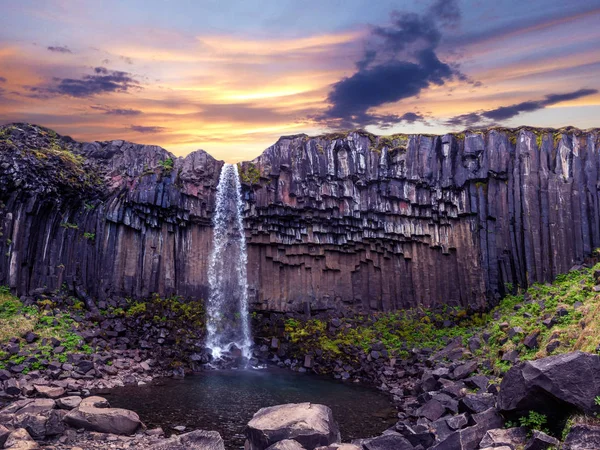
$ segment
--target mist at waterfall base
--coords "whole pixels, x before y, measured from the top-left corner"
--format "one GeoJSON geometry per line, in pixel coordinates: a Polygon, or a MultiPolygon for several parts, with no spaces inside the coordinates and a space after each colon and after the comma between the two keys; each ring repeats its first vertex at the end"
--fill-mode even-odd
{"type": "Polygon", "coordinates": [[[252,343],[248,310],[247,261],[246,243],[242,218],[243,206],[240,181],[237,166],[232,164],[224,164],[221,170],[216,197],[215,211],[213,217],[213,247],[210,255],[208,272],[209,286],[209,296],[207,304],[207,336],[206,347],[211,350],[213,358],[217,360],[227,353],[231,353],[235,356],[242,356],[248,360],[251,356],[252,343]]]}
{"type": "Polygon", "coordinates": [[[187,427],[186,432],[195,429],[214,430],[219,432],[225,441],[227,450],[243,448],[245,426],[260,408],[281,404],[307,402],[324,404],[330,407],[339,425],[343,441],[377,435],[397,423],[397,413],[388,395],[374,388],[349,383],[345,383],[314,375],[298,373],[285,369],[271,368],[261,370],[210,370],[179,380],[166,379],[144,386],[127,386],[101,393],[109,400],[111,406],[132,409],[138,413],[142,421],[150,428],[161,426],[168,435],[173,432],[172,427],[182,425],[187,427]]]}

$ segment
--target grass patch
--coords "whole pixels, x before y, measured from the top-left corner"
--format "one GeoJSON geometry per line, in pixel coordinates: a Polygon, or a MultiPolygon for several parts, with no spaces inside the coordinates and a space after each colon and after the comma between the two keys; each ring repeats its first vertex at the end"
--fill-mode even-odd
{"type": "Polygon", "coordinates": [[[529,360],[572,351],[596,352],[600,343],[600,294],[592,289],[597,283],[594,273],[600,274],[600,263],[593,267],[577,270],[558,276],[552,284],[535,284],[525,291],[517,291],[511,286],[506,286],[516,293],[506,296],[499,305],[487,313],[471,313],[459,308],[444,307],[435,311],[417,309],[342,318],[338,327],[332,327],[329,322],[316,319],[305,321],[289,318],[285,323],[285,331],[290,342],[303,354],[319,349],[325,357],[345,359],[356,353],[356,348],[365,353],[370,352],[374,343],[382,343],[391,356],[408,357],[412,348],[428,348],[434,351],[446,345],[450,339],[461,338],[465,345],[471,336],[479,336],[482,347],[475,350],[475,356],[489,360],[494,373],[498,375],[507,371],[513,364],[501,359],[508,351],[517,350],[520,360],[529,360]],[[537,334],[537,346],[530,348],[525,345],[526,337],[537,334]]]}
{"type": "MultiPolygon", "coordinates": [[[[0,291],[0,345],[6,344],[11,338],[19,338],[20,352],[30,355],[37,355],[47,359],[55,359],[65,363],[68,353],[93,353],[93,348],[86,344],[76,332],[78,324],[67,311],[57,312],[52,309],[53,303],[48,300],[40,301],[36,306],[26,306],[16,297],[11,294],[8,288],[1,286],[0,291]],[[53,338],[59,340],[64,348],[64,353],[54,355],[54,347],[45,343],[53,338]],[[33,343],[29,345],[22,337],[30,331],[38,335],[38,339],[33,343]]],[[[5,368],[7,363],[21,364],[28,358],[22,355],[9,355],[0,351],[0,368],[5,368]]],[[[44,368],[39,362],[31,361],[24,371],[44,368]]]]}

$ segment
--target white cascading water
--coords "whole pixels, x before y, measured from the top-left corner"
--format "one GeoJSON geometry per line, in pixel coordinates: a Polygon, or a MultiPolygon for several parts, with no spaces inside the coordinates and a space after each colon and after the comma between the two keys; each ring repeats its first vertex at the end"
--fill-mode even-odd
{"type": "Polygon", "coordinates": [[[247,264],[246,244],[242,218],[243,210],[240,181],[237,166],[233,164],[224,164],[221,170],[217,191],[215,211],[213,218],[213,248],[210,256],[208,273],[210,293],[207,305],[207,346],[212,352],[213,358],[218,359],[225,353],[237,347],[243,356],[250,358],[252,342],[250,330],[248,308],[247,264]]]}

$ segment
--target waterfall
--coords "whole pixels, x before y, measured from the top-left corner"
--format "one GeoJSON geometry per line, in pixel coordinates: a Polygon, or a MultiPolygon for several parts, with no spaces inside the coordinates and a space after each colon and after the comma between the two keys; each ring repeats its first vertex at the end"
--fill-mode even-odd
{"type": "Polygon", "coordinates": [[[224,164],[221,171],[217,191],[215,211],[213,218],[213,247],[210,256],[208,272],[209,284],[209,297],[207,305],[207,347],[211,349],[214,358],[219,359],[224,352],[231,351],[235,347],[241,350],[243,356],[250,358],[252,344],[249,321],[248,306],[247,263],[246,243],[242,219],[243,209],[240,181],[237,166],[233,164],[224,164]]]}

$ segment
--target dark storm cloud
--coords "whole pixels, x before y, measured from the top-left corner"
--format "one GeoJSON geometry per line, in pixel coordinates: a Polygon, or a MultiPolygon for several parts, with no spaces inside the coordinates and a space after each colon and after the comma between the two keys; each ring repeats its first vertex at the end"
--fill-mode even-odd
{"type": "Polygon", "coordinates": [[[149,134],[154,133],[158,133],[163,131],[167,129],[166,128],[158,126],[149,126],[131,125],[130,128],[131,130],[142,133],[147,133],[149,134]]]}
{"type": "Polygon", "coordinates": [[[442,38],[442,30],[444,26],[456,24],[460,18],[460,12],[455,0],[436,0],[424,14],[393,12],[392,17],[392,24],[386,27],[378,26],[373,28],[363,56],[356,64],[356,72],[334,84],[328,96],[330,107],[319,119],[342,128],[375,124],[389,125],[391,120],[406,121],[411,123],[422,118],[416,114],[409,120],[394,116],[379,116],[369,113],[370,109],[385,104],[416,96],[424,89],[432,85],[442,85],[455,77],[464,81],[468,81],[467,77],[460,73],[457,68],[445,63],[439,59],[436,50],[442,38]]]}
{"type": "Polygon", "coordinates": [[[524,112],[533,112],[558,103],[576,99],[595,94],[599,91],[595,89],[581,89],[573,92],[562,94],[550,94],[541,100],[533,100],[496,108],[491,110],[456,116],[447,121],[447,125],[460,126],[466,126],[477,125],[483,123],[487,124],[507,120],[516,116],[524,112]]]}
{"type": "Polygon", "coordinates": [[[108,115],[129,116],[139,115],[143,113],[141,110],[131,109],[111,108],[101,105],[94,105],[90,108],[101,111],[108,115]]]}
{"type": "Polygon", "coordinates": [[[445,123],[450,126],[472,126],[478,124],[481,120],[480,114],[476,113],[469,113],[467,114],[459,115],[452,118],[445,123]]]}
{"type": "Polygon", "coordinates": [[[66,46],[49,46],[48,45],[47,50],[54,52],[61,53],[74,53],[66,46]]]}
{"type": "Polygon", "coordinates": [[[58,95],[64,95],[74,97],[88,97],[103,93],[118,92],[126,92],[132,89],[140,89],[139,83],[133,78],[131,74],[126,72],[109,70],[103,67],[95,67],[93,75],[84,75],[81,79],[63,78],[53,78],[53,85],[37,87],[31,87],[32,97],[46,98],[58,95]]]}
{"type": "Polygon", "coordinates": [[[403,121],[409,123],[413,123],[419,121],[423,121],[426,119],[421,114],[410,112],[401,115],[399,119],[401,121],[403,121]]]}

